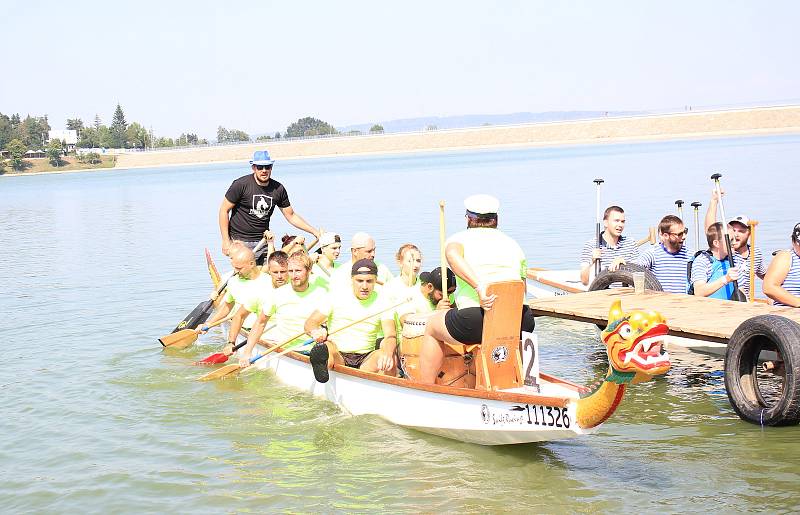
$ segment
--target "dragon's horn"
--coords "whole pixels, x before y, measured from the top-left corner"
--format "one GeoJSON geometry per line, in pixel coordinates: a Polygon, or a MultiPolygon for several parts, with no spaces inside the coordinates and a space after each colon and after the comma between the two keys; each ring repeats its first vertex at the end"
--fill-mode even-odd
{"type": "Polygon", "coordinates": [[[608,323],[609,325],[613,322],[622,318],[624,315],[621,305],[621,301],[618,299],[613,302],[610,309],[608,319],[608,323]]]}

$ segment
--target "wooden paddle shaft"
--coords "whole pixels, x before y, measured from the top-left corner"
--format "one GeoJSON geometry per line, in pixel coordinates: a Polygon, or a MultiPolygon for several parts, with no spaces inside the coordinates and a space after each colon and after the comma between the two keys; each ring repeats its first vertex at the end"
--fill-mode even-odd
{"type": "MultiPolygon", "coordinates": [[[[602,250],[601,233],[601,185],[604,181],[601,177],[592,181],[597,185],[596,192],[596,234],[597,248],[602,250]]],[[[601,259],[598,259],[595,263],[595,277],[599,276],[601,264],[601,259]]]]}
{"type": "Polygon", "coordinates": [[[749,277],[750,281],[749,296],[749,300],[752,302],[755,298],[755,237],[756,227],[759,222],[755,220],[750,220],[748,224],[750,231],[750,243],[749,256],[750,260],[749,277]]]}
{"type": "Polygon", "coordinates": [[[442,293],[444,298],[447,298],[447,294],[448,290],[447,285],[447,262],[445,252],[446,231],[445,228],[445,202],[441,200],[439,204],[440,208],[440,251],[441,281],[442,293]]]}

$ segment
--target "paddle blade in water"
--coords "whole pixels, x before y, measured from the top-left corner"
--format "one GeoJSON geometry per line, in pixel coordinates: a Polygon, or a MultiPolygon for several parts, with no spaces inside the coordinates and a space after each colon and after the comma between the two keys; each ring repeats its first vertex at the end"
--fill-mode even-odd
{"type": "Polygon", "coordinates": [[[240,369],[240,365],[237,363],[234,364],[226,365],[220,368],[202,376],[198,379],[201,381],[207,381],[225,377],[226,376],[233,374],[240,369]]]}
{"type": "Polygon", "coordinates": [[[180,349],[186,348],[196,341],[198,334],[192,329],[184,329],[159,338],[160,343],[165,347],[180,349]]]}
{"type": "Polygon", "coordinates": [[[196,365],[217,364],[221,364],[227,362],[230,356],[226,354],[222,353],[215,353],[201,360],[194,363],[196,365]]]}
{"type": "Polygon", "coordinates": [[[206,300],[197,305],[192,312],[183,319],[172,332],[174,333],[183,329],[194,329],[206,321],[213,311],[213,302],[210,300],[206,300]]]}

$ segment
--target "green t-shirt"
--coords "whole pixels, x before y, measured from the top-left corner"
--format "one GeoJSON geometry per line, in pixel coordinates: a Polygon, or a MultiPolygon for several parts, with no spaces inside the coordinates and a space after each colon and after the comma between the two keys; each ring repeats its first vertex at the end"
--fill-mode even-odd
{"type": "Polygon", "coordinates": [[[331,336],[336,343],[340,352],[359,353],[368,353],[376,349],[375,342],[380,332],[382,320],[393,320],[395,310],[387,310],[382,313],[376,314],[392,305],[385,296],[374,290],[366,300],[358,300],[351,289],[344,289],[332,290],[322,298],[317,307],[320,312],[328,317],[328,329],[329,333],[362,318],[373,315],[366,320],[331,336]]]}
{"type": "Polygon", "coordinates": [[[252,313],[258,312],[263,301],[271,295],[272,289],[271,279],[269,274],[263,272],[255,279],[245,279],[237,275],[229,280],[227,287],[227,292],[224,299],[227,304],[233,302],[243,306],[252,313]]]}
{"type": "Polygon", "coordinates": [[[294,338],[289,346],[296,345],[308,339],[305,334],[297,335],[304,332],[304,324],[309,317],[317,308],[323,297],[327,295],[327,289],[315,283],[310,283],[305,291],[299,292],[295,291],[289,283],[274,290],[270,300],[263,303],[261,307],[263,314],[270,316],[270,323],[275,323],[276,327],[264,335],[265,339],[283,344],[290,338],[294,338]]]}
{"type": "MultiPolygon", "coordinates": [[[[452,235],[446,243],[460,243],[464,250],[464,258],[474,271],[481,284],[504,281],[524,279],[526,277],[527,265],[523,251],[514,240],[497,229],[489,228],[471,228],[452,235]]],[[[457,290],[455,294],[456,305],[460,309],[468,307],[480,307],[477,291],[457,276],[457,290]]]]}

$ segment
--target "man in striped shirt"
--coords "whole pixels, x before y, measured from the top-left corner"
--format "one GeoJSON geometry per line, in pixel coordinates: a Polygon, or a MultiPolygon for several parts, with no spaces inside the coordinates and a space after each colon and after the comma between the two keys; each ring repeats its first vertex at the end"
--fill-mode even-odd
{"type": "Polygon", "coordinates": [[[659,222],[660,243],[648,248],[640,254],[635,263],[648,269],[654,274],[665,292],[676,293],[687,293],[687,288],[686,272],[688,259],[687,250],[684,244],[687,232],[683,222],[680,218],[674,215],[667,215],[659,222]]]}
{"type": "Polygon", "coordinates": [[[608,269],[612,271],[617,270],[620,265],[635,259],[638,253],[635,243],[622,235],[625,225],[625,216],[624,211],[620,206],[612,205],[605,210],[603,220],[605,230],[601,233],[600,248],[595,238],[591,238],[585,243],[581,256],[581,280],[584,285],[588,285],[595,269],[595,262],[599,260],[601,270],[608,269]]]}
{"type": "MultiPolygon", "coordinates": [[[[744,261],[739,276],[739,289],[747,296],[750,290],[750,252],[754,252],[755,275],[763,280],[766,273],[762,251],[757,247],[752,249],[748,243],[750,236],[749,218],[743,214],[728,220],[728,232],[730,236],[733,253],[740,256],[744,261]]],[[[716,219],[719,200],[716,190],[712,190],[712,195],[705,218],[705,224],[706,230],[715,223],[716,219]]]]}

